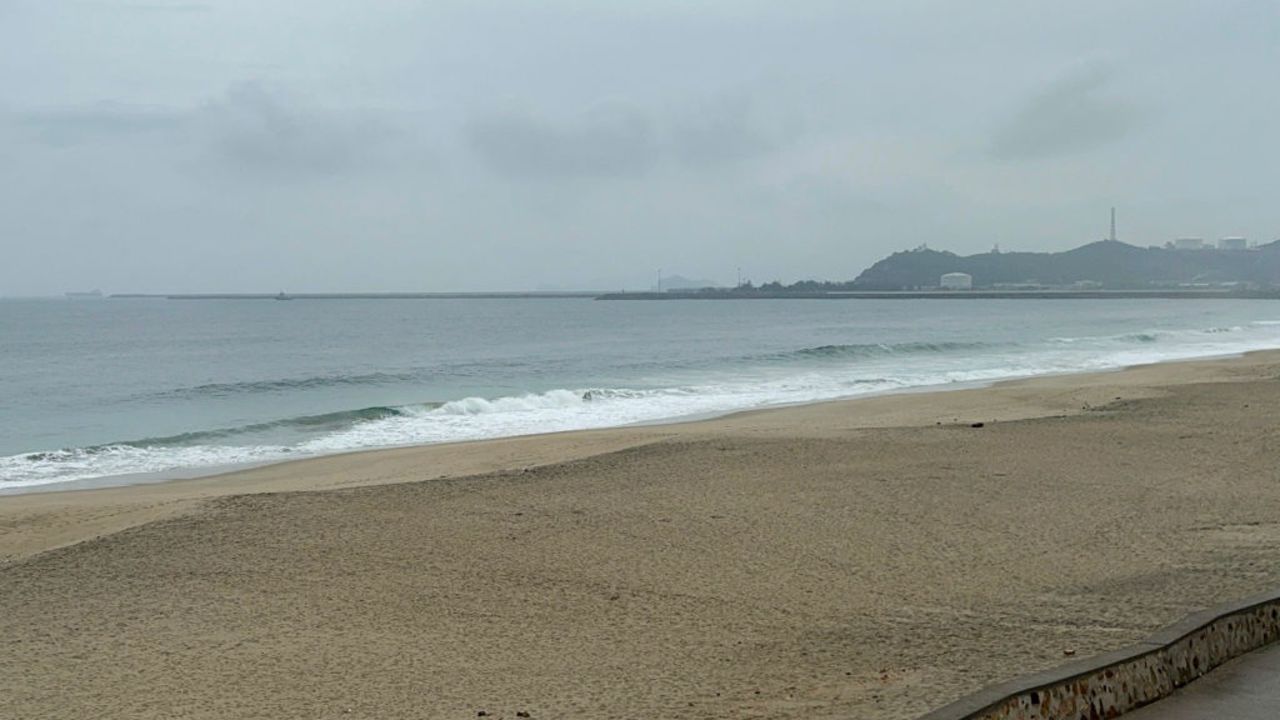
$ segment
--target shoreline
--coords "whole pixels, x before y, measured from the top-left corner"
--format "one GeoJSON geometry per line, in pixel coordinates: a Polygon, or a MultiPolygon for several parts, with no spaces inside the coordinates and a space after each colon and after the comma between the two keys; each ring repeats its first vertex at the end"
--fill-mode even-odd
{"type": "Polygon", "coordinates": [[[911,719],[992,683],[1131,644],[1185,614],[1280,585],[1280,495],[1272,453],[1280,433],[1269,420],[1280,405],[1280,350],[1229,358],[1153,364],[1106,372],[1037,377],[948,392],[897,394],[750,411],[710,420],[348,453],[175,482],[10,496],[0,502],[0,632],[10,639],[0,656],[12,708],[21,716],[196,717],[432,716],[649,716],[911,719]]]}
{"type": "Polygon", "coordinates": [[[942,393],[995,387],[1004,384],[1038,379],[1115,373],[1144,367],[1238,358],[1271,350],[1248,350],[1239,352],[1167,359],[1154,362],[1108,368],[1004,376],[992,379],[912,386],[806,401],[784,402],[760,406],[676,416],[632,423],[534,433],[446,441],[431,443],[414,443],[356,448],[316,454],[209,466],[201,466],[100,476],[6,487],[0,484],[0,499],[37,493],[61,493],[188,481],[219,477],[253,469],[351,455],[414,448],[440,447],[517,438],[535,438],[570,433],[675,426],[731,418],[737,415],[893,396],[942,393]]]}
{"type": "Polygon", "coordinates": [[[1201,358],[1177,359],[1104,370],[1026,376],[975,383],[967,387],[910,388],[850,397],[731,411],[715,417],[425,444],[359,449],[308,457],[254,463],[219,471],[173,477],[164,473],[149,482],[96,484],[100,479],[87,479],[85,487],[56,489],[41,485],[0,493],[0,529],[9,513],[58,511],[70,507],[92,516],[82,532],[59,533],[55,541],[21,541],[7,552],[0,534],[0,567],[12,559],[97,536],[99,531],[111,531],[186,512],[209,499],[243,494],[330,490],[415,481],[398,475],[382,476],[376,470],[386,465],[397,468],[407,461],[436,463],[436,473],[421,480],[442,480],[495,472],[526,471],[682,437],[740,430],[768,436],[774,424],[787,426],[788,414],[822,416],[857,411],[857,420],[844,429],[907,428],[1021,420],[1076,415],[1112,401],[1114,385],[1126,386],[1131,399],[1159,394],[1158,385],[1146,382],[1144,375],[1162,375],[1165,368],[1187,368],[1187,372],[1166,380],[1180,384],[1212,377],[1223,363],[1280,362],[1280,348],[1201,358]],[[1061,391],[1084,398],[1067,402],[1036,403],[1037,396],[1061,391]],[[102,524],[99,508],[120,506],[141,506],[142,512],[104,513],[116,519],[102,524]]]}

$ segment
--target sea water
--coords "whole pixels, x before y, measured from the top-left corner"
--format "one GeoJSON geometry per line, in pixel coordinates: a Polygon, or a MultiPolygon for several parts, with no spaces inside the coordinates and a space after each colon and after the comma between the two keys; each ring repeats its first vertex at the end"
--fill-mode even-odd
{"type": "Polygon", "coordinates": [[[142,473],[172,473],[394,445],[443,442],[648,422],[881,392],[1052,373],[1098,370],[1156,361],[1221,355],[1280,346],[1280,302],[1260,300],[858,300],[608,301],[536,298],[532,299],[327,300],[0,300],[0,488],[32,487],[142,473]]]}

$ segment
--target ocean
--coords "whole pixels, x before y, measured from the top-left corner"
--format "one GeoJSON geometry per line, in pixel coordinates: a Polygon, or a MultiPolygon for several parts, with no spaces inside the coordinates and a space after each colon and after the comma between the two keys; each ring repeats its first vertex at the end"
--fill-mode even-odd
{"type": "Polygon", "coordinates": [[[1099,370],[1157,361],[1223,355],[1280,346],[1280,303],[1262,300],[797,300],[618,302],[540,299],[166,301],[154,299],[0,300],[0,489],[56,489],[84,480],[189,475],[233,465],[306,457],[366,448],[453,441],[663,421],[776,405],[1043,374],[1099,370]]]}

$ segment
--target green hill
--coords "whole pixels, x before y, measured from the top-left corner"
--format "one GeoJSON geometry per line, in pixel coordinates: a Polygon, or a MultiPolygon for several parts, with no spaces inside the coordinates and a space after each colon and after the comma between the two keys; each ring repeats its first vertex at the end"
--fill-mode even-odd
{"type": "Polygon", "coordinates": [[[1093,281],[1108,289],[1142,289],[1204,283],[1248,283],[1264,288],[1280,286],[1280,240],[1249,250],[1176,250],[1164,248],[1142,248],[1116,241],[1099,241],[1060,253],[996,252],[966,256],[926,249],[894,253],[862,272],[851,284],[855,290],[899,290],[938,286],[940,275],[951,272],[962,272],[972,275],[974,287],[989,287],[999,284],[1034,283],[1047,286],[1061,286],[1093,281]]]}

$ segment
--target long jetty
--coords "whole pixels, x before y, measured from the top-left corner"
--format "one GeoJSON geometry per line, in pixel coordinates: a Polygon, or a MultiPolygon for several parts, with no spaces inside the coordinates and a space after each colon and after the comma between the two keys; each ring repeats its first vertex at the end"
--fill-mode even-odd
{"type": "Polygon", "coordinates": [[[216,300],[394,300],[417,299],[549,299],[564,298],[592,299],[600,296],[599,291],[551,291],[547,292],[525,291],[508,292],[399,292],[377,293],[200,293],[170,294],[119,293],[110,295],[110,299],[216,300]]]}

